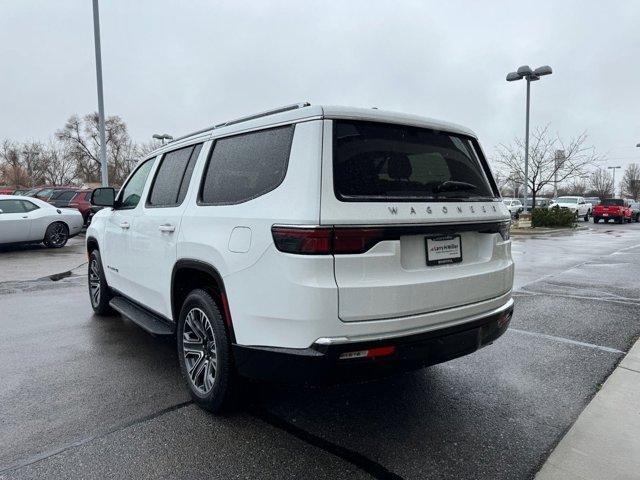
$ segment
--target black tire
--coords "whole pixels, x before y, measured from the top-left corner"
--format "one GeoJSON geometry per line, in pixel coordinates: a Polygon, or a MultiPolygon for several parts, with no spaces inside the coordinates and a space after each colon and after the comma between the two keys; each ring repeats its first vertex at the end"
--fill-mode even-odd
{"type": "Polygon", "coordinates": [[[44,238],[43,242],[47,247],[52,248],[61,248],[65,246],[68,240],[69,236],[69,231],[67,225],[63,222],[54,222],[47,227],[44,238]]]}
{"type": "Polygon", "coordinates": [[[609,218],[605,218],[604,221],[605,223],[609,223],[609,218]]]}
{"type": "Polygon", "coordinates": [[[599,223],[600,219],[599,217],[593,217],[593,223],[595,224],[599,223]]]}
{"type": "Polygon", "coordinates": [[[586,222],[590,221],[589,220],[590,211],[589,211],[585,214],[584,219],[584,221],[586,222]]]}
{"type": "Polygon", "coordinates": [[[112,315],[114,312],[109,305],[109,302],[113,296],[105,277],[100,255],[98,249],[91,251],[88,264],[88,286],[91,305],[94,311],[98,315],[112,315]]]}
{"type": "Polygon", "coordinates": [[[181,372],[195,403],[206,410],[216,413],[230,409],[234,403],[238,380],[233,361],[230,341],[225,326],[223,318],[212,296],[202,289],[194,289],[186,298],[181,308],[177,328],[177,349],[181,372]],[[184,352],[189,346],[191,351],[184,352]]]}
{"type": "Polygon", "coordinates": [[[635,221],[636,223],[640,222],[640,213],[638,215],[637,213],[635,217],[635,221]]]}

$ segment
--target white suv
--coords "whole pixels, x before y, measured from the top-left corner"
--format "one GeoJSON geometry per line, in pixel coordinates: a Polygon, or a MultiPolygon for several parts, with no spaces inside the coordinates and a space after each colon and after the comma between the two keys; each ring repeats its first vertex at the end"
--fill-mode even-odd
{"type": "Polygon", "coordinates": [[[512,313],[513,262],[511,252],[509,211],[502,201],[475,135],[464,127],[420,117],[376,110],[299,104],[220,124],[170,142],[141,161],[116,196],[113,188],[96,189],[91,202],[106,207],[96,214],[87,232],[90,300],[96,314],[107,314],[112,308],[153,334],[176,335],[179,361],[185,380],[197,404],[215,412],[229,403],[240,377],[314,383],[339,378],[423,367],[464,355],[494,341],[507,329],[512,313]]]}

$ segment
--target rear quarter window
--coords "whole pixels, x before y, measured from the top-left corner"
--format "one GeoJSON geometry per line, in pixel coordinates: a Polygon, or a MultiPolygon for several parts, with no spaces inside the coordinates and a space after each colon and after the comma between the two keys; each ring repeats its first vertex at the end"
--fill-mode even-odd
{"type": "Polygon", "coordinates": [[[206,205],[226,205],[242,203],[253,199],[272,191],[282,183],[286,175],[294,130],[294,125],[292,125],[264,130],[218,139],[215,143],[203,177],[200,196],[200,203],[206,205]]]}

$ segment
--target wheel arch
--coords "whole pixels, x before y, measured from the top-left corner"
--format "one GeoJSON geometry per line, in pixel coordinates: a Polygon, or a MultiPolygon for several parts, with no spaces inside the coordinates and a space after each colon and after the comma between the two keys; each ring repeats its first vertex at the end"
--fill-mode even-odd
{"type": "Polygon", "coordinates": [[[93,250],[97,250],[100,251],[98,240],[94,237],[90,236],[86,238],[86,244],[87,254],[90,255],[93,250]]]}
{"type": "Polygon", "coordinates": [[[182,304],[189,292],[196,288],[201,288],[207,291],[212,295],[223,315],[224,322],[231,340],[234,344],[236,342],[232,319],[225,287],[222,277],[218,271],[213,265],[199,260],[191,259],[180,259],[174,265],[171,277],[171,309],[172,317],[176,322],[179,315],[182,304]]]}

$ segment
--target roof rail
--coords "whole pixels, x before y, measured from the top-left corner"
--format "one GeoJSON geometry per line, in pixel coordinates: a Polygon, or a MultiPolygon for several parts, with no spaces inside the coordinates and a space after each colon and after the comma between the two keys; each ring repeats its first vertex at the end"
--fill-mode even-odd
{"type": "Polygon", "coordinates": [[[252,120],[263,117],[294,110],[306,107],[312,105],[308,102],[302,102],[272,109],[260,113],[242,117],[221,123],[182,136],[172,140],[168,143],[172,143],[189,137],[219,128],[236,124],[252,120]]]}

